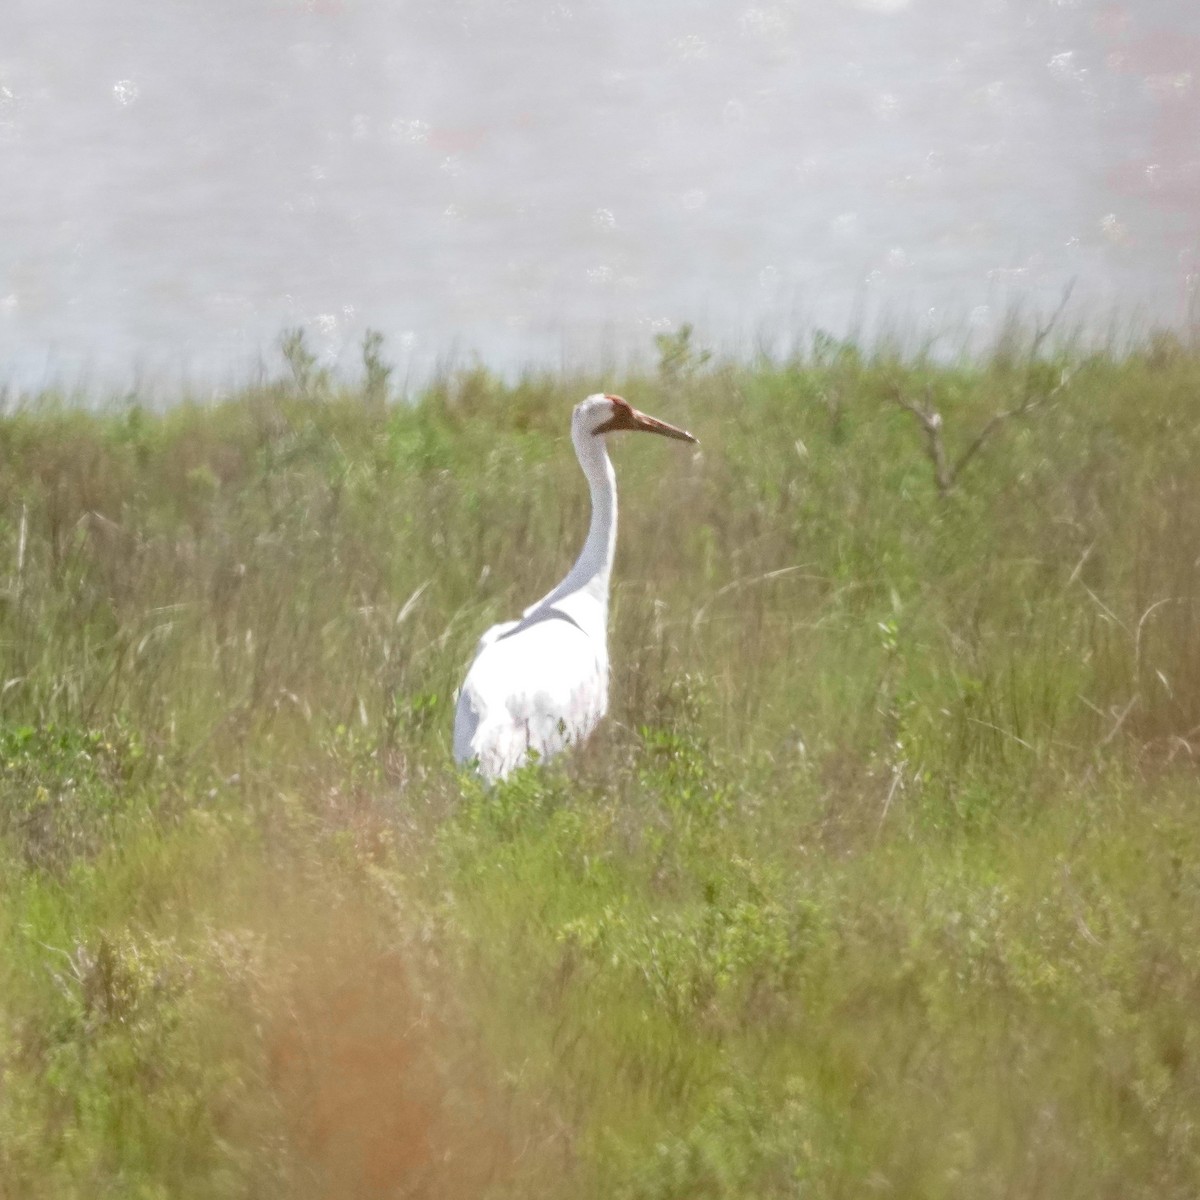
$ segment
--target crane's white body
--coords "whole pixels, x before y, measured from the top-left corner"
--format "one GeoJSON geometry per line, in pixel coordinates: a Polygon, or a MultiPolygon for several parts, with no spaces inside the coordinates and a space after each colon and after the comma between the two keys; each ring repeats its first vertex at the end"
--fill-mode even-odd
{"type": "Polygon", "coordinates": [[[616,397],[596,394],[574,408],[571,439],[591,493],[591,523],[581,554],[563,581],[516,620],[492,626],[481,639],[459,695],[454,726],[454,757],[460,764],[474,764],[486,780],[502,778],[529,759],[531,750],[542,761],[586,739],[607,712],[609,669],[607,641],[608,602],[617,531],[616,478],[602,434],[619,429],[641,429],[693,441],[691,435],[638,413],[616,397]]]}

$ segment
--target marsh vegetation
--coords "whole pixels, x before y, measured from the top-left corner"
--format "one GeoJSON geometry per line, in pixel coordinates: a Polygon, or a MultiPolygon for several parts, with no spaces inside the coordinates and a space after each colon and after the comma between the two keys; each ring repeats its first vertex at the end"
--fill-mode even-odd
{"type": "Polygon", "coordinates": [[[722,364],[670,343],[658,370],[625,379],[533,377],[508,385],[477,369],[444,377],[404,404],[387,404],[386,347],[370,344],[366,386],[341,385],[293,346],[290,373],[219,403],[84,409],[44,395],[0,417],[0,1197],[501,1196],[655,1197],[1193,1197],[1200,1181],[1200,354],[1166,335],[1130,352],[1060,356],[1012,338],[984,363],[942,366],[823,339],[795,360],[722,364]],[[603,388],[696,432],[701,451],[662,456],[616,446],[623,507],[612,628],[614,714],[580,753],[486,791],[454,771],[448,754],[454,690],[479,632],[543,592],[571,561],[587,522],[587,496],[565,433],[571,403],[603,388]],[[947,488],[940,485],[915,412],[935,414],[950,465],[1005,411],[947,488]]]}

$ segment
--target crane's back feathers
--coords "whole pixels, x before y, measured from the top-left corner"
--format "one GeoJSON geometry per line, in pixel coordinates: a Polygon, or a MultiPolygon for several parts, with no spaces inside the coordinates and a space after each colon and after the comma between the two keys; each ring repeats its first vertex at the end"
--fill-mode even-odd
{"type": "Polygon", "coordinates": [[[588,737],[607,710],[608,664],[603,638],[599,643],[585,631],[582,623],[561,607],[540,607],[518,622],[507,622],[487,630],[460,692],[454,728],[454,756],[462,764],[475,762],[485,779],[501,778],[528,760],[530,750],[543,760],[588,737]]]}

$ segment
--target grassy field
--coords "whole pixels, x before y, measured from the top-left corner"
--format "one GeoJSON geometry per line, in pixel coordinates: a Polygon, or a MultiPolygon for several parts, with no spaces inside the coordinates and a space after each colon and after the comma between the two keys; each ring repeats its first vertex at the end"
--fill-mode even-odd
{"type": "Polygon", "coordinates": [[[1200,1180],[1200,354],[1165,336],[1127,353],[1056,358],[1011,338],[989,361],[958,367],[863,354],[826,338],[793,362],[705,363],[683,337],[663,341],[660,370],[631,378],[533,378],[507,387],[480,370],[448,376],[406,405],[389,405],[381,346],[369,343],[361,388],[331,382],[292,339],[289,375],[218,404],[85,411],[45,396],[0,416],[0,1198],[587,1197],[621,1200],[756,1197],[1195,1198],[1200,1180]],[[614,710],[602,733],[579,754],[485,792],[448,761],[454,693],[479,632],[549,589],[572,561],[587,522],[587,496],[565,433],[571,403],[606,389],[699,435],[699,451],[633,438],[615,446],[623,509],[612,627],[614,710]]]}

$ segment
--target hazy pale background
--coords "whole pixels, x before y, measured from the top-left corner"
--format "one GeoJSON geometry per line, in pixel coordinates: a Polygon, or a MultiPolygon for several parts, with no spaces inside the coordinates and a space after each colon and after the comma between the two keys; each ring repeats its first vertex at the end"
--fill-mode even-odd
{"type": "Polygon", "coordinates": [[[27,388],[52,380],[108,387],[139,378],[170,384],[236,382],[272,355],[281,328],[302,323],[323,355],[351,367],[363,329],[381,329],[390,358],[415,379],[448,353],[508,371],[530,362],[586,364],[647,351],[653,333],[692,319],[704,341],[731,350],[822,326],[835,332],[886,321],[952,350],[967,335],[984,336],[1012,303],[1046,312],[1076,277],[1072,312],[1098,326],[1114,317],[1182,325],[1194,311],[1200,262],[1200,5],[1194,0],[1099,4],[1078,0],[796,0],[790,3],[549,0],[4,0],[0,8],[0,382],[27,388]]]}

